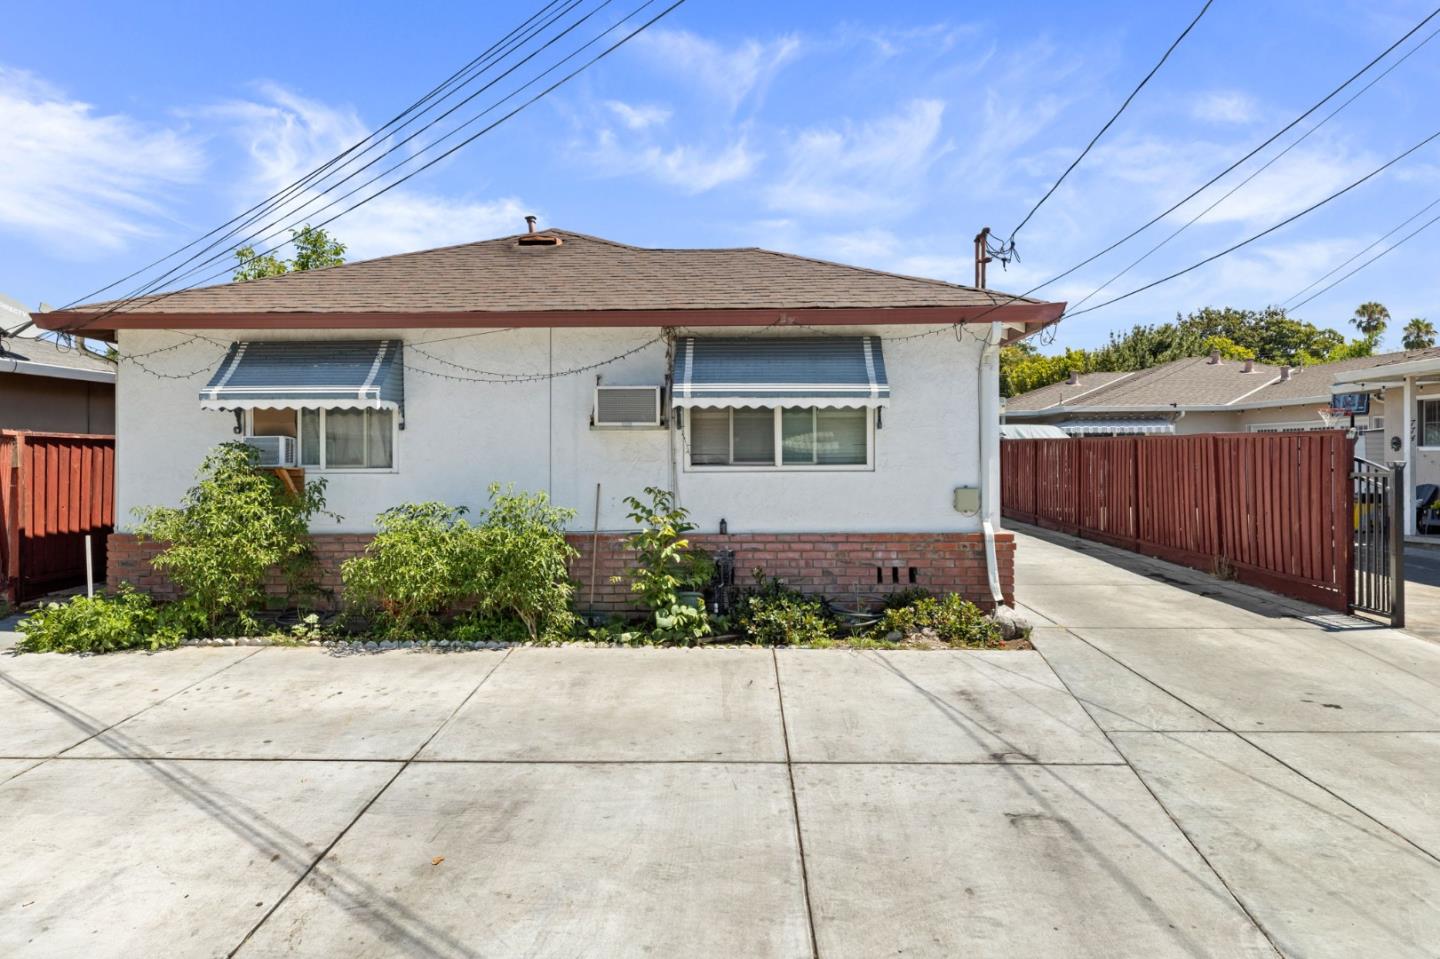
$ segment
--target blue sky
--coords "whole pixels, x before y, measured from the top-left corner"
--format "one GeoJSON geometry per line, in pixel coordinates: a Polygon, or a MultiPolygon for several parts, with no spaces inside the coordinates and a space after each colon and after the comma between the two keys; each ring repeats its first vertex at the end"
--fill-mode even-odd
{"type": "MultiPolygon", "coordinates": [[[[656,27],[493,133],[331,227],[359,258],[515,233],[532,211],[541,222],[643,245],[704,246],[758,245],[903,272],[969,282],[972,236],[984,224],[1005,236],[1193,16],[1199,4],[858,2],[798,3],[690,0],[656,27]]],[[[538,4],[251,3],[244,4],[15,4],[8,11],[0,52],[0,290],[29,303],[63,304],[206,232],[383,122],[528,15],[538,4]]],[[[992,273],[991,286],[1018,292],[1069,267],[1160,212],[1294,117],[1425,16],[1426,4],[1396,0],[1247,3],[1219,0],[1124,116],[1019,236],[1022,262],[992,273]]],[[[1208,305],[1255,307],[1282,301],[1440,195],[1440,141],[1323,210],[1188,277],[1062,324],[1054,347],[1097,345],[1111,330],[1208,305]]],[[[1334,191],[1439,128],[1440,37],[1252,182],[1114,285],[1120,293],[1202,258],[1334,191]]],[[[1341,326],[1361,300],[1380,299],[1396,317],[1387,346],[1410,315],[1440,320],[1439,225],[1298,312],[1312,322],[1341,326]]],[[[1075,302],[1220,195],[1213,192],[1108,257],[1041,292],[1075,302]]],[[[1219,187],[1222,191],[1309,126],[1305,124],[1219,187]]],[[[616,0],[594,23],[638,4],[616,0]]]]}

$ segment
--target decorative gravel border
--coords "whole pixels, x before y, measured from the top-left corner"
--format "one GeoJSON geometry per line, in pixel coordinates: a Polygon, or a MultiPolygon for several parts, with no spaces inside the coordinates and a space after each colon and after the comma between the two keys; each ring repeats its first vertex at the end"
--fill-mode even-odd
{"type": "MultiPolygon", "coordinates": [[[[588,648],[671,649],[676,650],[699,649],[759,649],[768,648],[760,644],[738,643],[717,643],[682,646],[631,644],[583,640],[553,643],[527,642],[424,640],[420,641],[327,640],[298,641],[283,637],[260,636],[217,639],[185,639],[181,645],[187,647],[273,646],[279,647],[336,649],[353,651],[376,652],[400,649],[419,649],[432,651],[499,650],[519,647],[534,648],[558,648],[579,647],[588,648]]],[[[837,644],[834,648],[848,648],[837,644]]]]}

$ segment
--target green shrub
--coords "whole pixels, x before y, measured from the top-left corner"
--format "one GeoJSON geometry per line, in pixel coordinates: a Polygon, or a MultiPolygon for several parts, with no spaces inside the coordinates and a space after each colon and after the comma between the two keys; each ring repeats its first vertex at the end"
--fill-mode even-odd
{"type": "Polygon", "coordinates": [[[26,652],[102,653],[128,649],[157,649],[179,645],[184,635],[180,628],[171,622],[149,597],[123,585],[114,596],[97,595],[92,598],[75,596],[65,603],[49,603],[31,612],[16,628],[23,636],[17,647],[26,652]]]}
{"type": "Polygon", "coordinates": [[[399,505],[380,514],[376,520],[377,533],[362,555],[343,562],[341,571],[346,602],[378,609],[382,614],[381,630],[388,634],[406,634],[434,629],[436,615],[459,604],[471,591],[473,576],[471,528],[464,518],[467,509],[436,502],[399,505]]]}
{"type": "Polygon", "coordinates": [[[1003,637],[999,626],[974,604],[955,594],[950,594],[940,598],[930,597],[922,598],[905,607],[887,610],[878,624],[871,631],[872,638],[883,639],[896,632],[904,639],[928,629],[940,640],[950,645],[972,648],[999,648],[1003,637]]]}
{"type": "Polygon", "coordinates": [[[457,617],[447,625],[446,634],[449,639],[460,642],[524,642],[532,638],[525,624],[515,617],[473,611],[457,617]]]}
{"type": "Polygon", "coordinates": [[[650,502],[629,496],[624,502],[632,509],[628,517],[641,528],[626,541],[636,555],[637,564],[632,572],[632,591],[638,593],[651,614],[653,638],[658,642],[691,644],[712,632],[705,609],[680,600],[678,593],[704,586],[713,574],[713,565],[703,553],[692,548],[685,534],[697,528],[688,519],[688,512],[676,504],[672,492],[649,486],[644,491],[650,502]]]}
{"type": "Polygon", "coordinates": [[[908,607],[921,600],[934,597],[931,592],[921,587],[912,586],[891,593],[886,596],[883,603],[883,609],[887,610],[908,607]]]}
{"type": "Polygon", "coordinates": [[[576,517],[574,510],[552,506],[546,493],[515,493],[513,487],[489,486],[490,503],[481,525],[471,530],[473,589],[481,609],[492,616],[519,620],[531,641],[541,637],[570,634],[577,621],[569,605],[575,588],[569,577],[568,566],[577,553],[566,541],[563,528],[576,517]]]}
{"type": "Polygon", "coordinates": [[[766,580],[756,570],[756,586],[748,590],[737,601],[734,617],[736,627],[749,641],[769,645],[828,644],[836,638],[836,628],[820,600],[786,586],[776,578],[766,580]]]}
{"type": "Polygon", "coordinates": [[[313,563],[308,534],[311,517],[325,513],[324,479],[308,483],[298,495],[287,492],[275,475],[257,469],[257,452],[240,442],[222,443],[207,454],[197,473],[198,484],[185,493],[180,507],[146,507],[135,510],[140,522],[135,531],[140,538],[163,543],[166,548],[151,561],[154,567],[165,572],[204,616],[207,634],[216,635],[224,624],[247,630],[257,626],[253,614],[264,607],[266,574],[278,566],[293,593],[307,583],[313,563]]]}

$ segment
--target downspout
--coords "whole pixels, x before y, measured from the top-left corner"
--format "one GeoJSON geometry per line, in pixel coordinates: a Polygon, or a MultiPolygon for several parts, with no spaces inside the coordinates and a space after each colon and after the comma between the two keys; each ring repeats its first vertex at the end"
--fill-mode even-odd
{"type": "Polygon", "coordinates": [[[982,529],[984,534],[986,566],[991,597],[997,608],[1005,604],[1000,580],[994,528],[1000,524],[1000,435],[999,422],[1000,378],[999,357],[1005,326],[999,322],[992,322],[981,352],[977,377],[980,415],[979,448],[982,529]]]}

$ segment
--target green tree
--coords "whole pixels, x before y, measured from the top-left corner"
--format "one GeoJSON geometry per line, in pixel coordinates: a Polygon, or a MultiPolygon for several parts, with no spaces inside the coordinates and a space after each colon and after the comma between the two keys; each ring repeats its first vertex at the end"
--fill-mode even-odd
{"type": "Polygon", "coordinates": [[[1417,317],[1411,319],[1404,328],[1402,334],[1402,344],[1405,350],[1418,350],[1431,348],[1436,345],[1437,334],[1435,326],[1426,319],[1417,317]]]}
{"type": "Polygon", "coordinates": [[[1356,307],[1352,321],[1363,337],[1377,342],[1383,335],[1387,327],[1390,316],[1388,309],[1378,302],[1368,301],[1356,307]]]}
{"type": "Polygon", "coordinates": [[[296,251],[292,260],[282,260],[271,253],[257,255],[253,245],[240,246],[234,251],[238,264],[232,279],[237,282],[339,265],[345,262],[346,245],[330,236],[325,229],[308,225],[291,232],[291,241],[296,251]]]}

